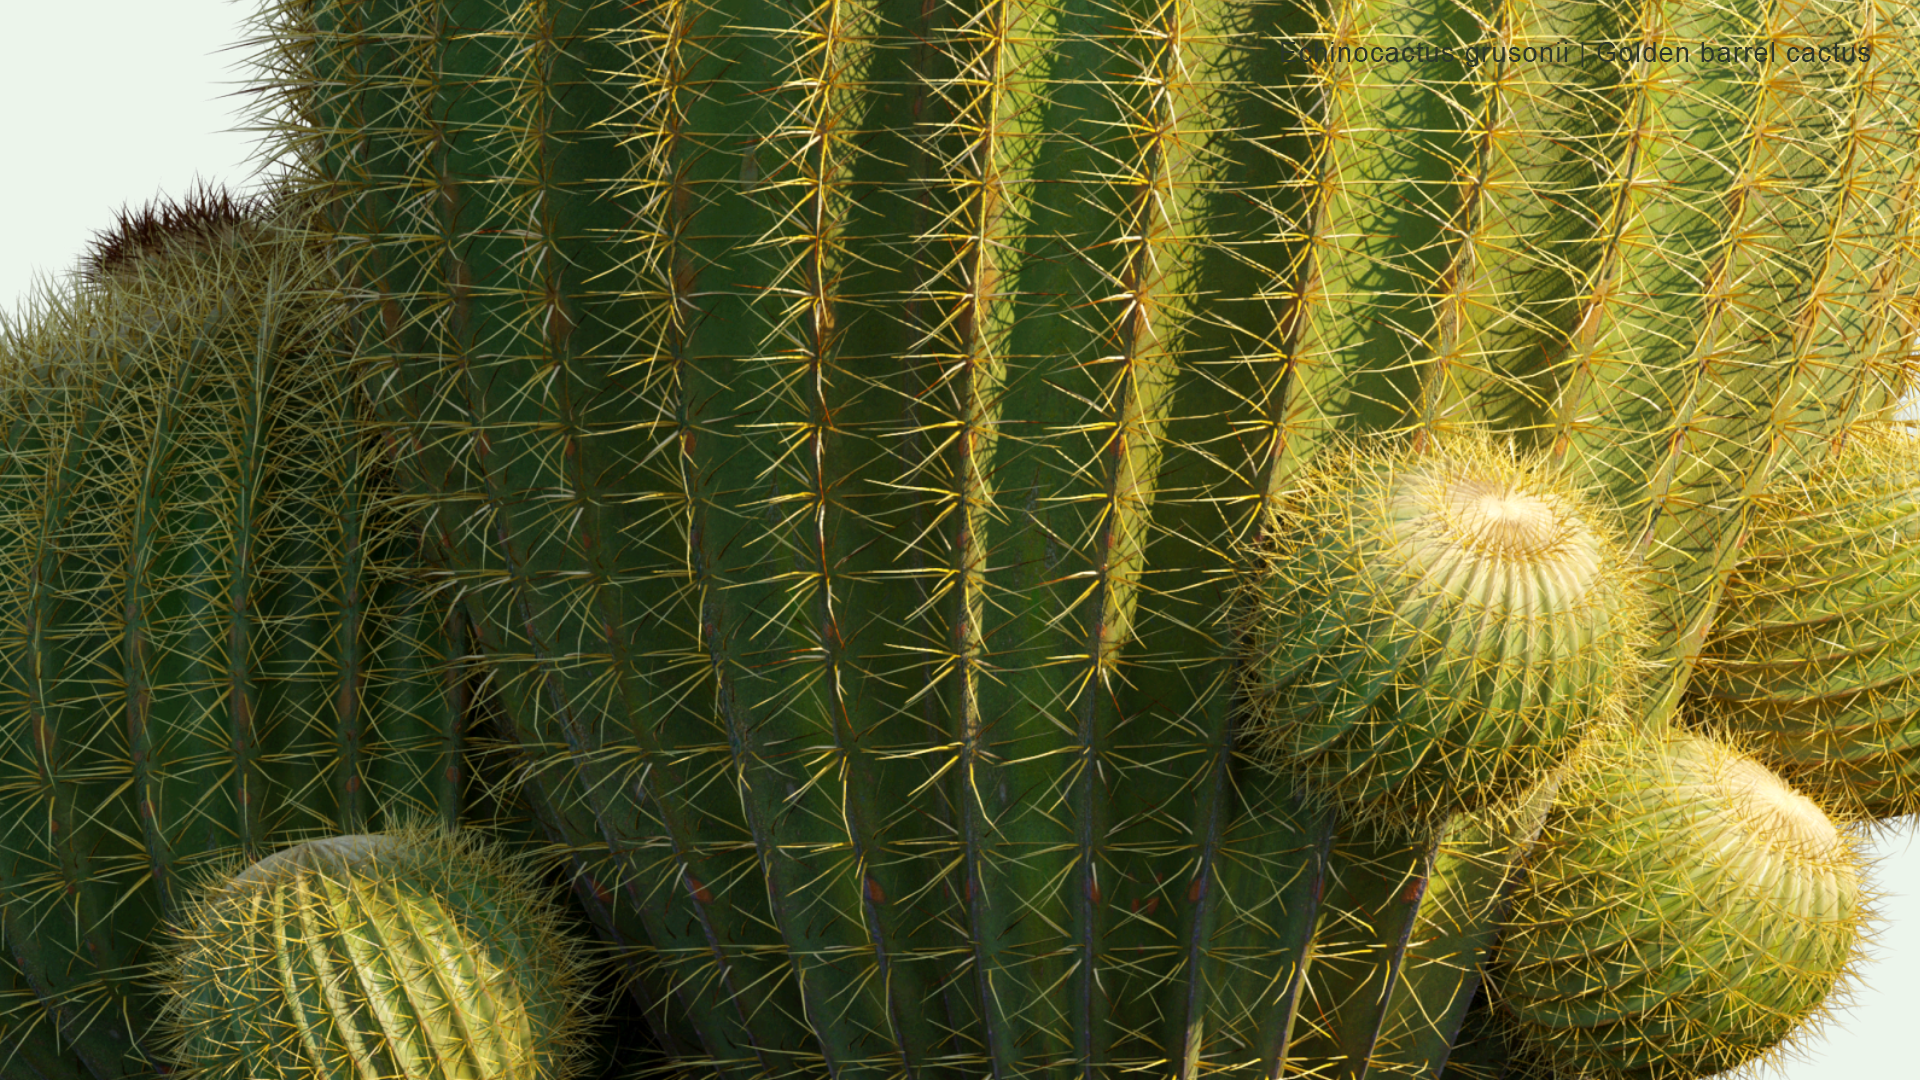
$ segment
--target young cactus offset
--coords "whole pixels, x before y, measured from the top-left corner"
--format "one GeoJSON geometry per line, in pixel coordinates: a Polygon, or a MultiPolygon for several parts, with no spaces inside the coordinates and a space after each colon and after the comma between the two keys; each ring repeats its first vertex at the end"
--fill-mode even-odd
{"type": "Polygon", "coordinates": [[[564,933],[558,911],[527,874],[495,848],[437,827],[410,826],[375,835],[361,834],[306,841],[210,882],[177,924],[164,978],[168,998],[162,1020],[175,1063],[195,1080],[564,1080],[581,1066],[587,1003],[584,948],[564,933]]]}
{"type": "Polygon", "coordinates": [[[1824,1003],[1857,961],[1867,919],[1864,857],[1856,838],[1843,834],[1821,808],[1755,760],[1712,738],[1676,730],[1652,735],[1621,729],[1594,738],[1565,784],[1503,934],[1494,971],[1493,1007],[1520,1055],[1544,1074],[1614,1080],[1690,1080],[1742,1065],[1766,1055],[1820,1014],[1824,1003]]]}
{"type": "Polygon", "coordinates": [[[1852,431],[1842,452],[1820,466],[1775,478],[1728,589],[1723,613],[1706,645],[1687,702],[1691,715],[1711,726],[1739,733],[1762,759],[1794,783],[1851,817],[1890,818],[1920,811],[1920,433],[1902,426],[1852,431]]]}
{"type": "Polygon", "coordinates": [[[1308,784],[1361,815],[1429,821],[1505,799],[1557,767],[1594,720],[1613,707],[1638,675],[1637,648],[1649,611],[1635,565],[1614,537],[1611,517],[1542,459],[1524,460],[1480,441],[1453,437],[1418,454],[1337,454],[1315,471],[1281,513],[1279,534],[1250,629],[1257,644],[1257,734],[1273,763],[1296,769],[1308,784]]]}

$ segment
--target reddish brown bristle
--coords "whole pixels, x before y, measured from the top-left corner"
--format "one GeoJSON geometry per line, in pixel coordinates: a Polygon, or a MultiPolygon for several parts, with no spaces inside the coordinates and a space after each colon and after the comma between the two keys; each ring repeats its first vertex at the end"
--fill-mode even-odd
{"type": "Polygon", "coordinates": [[[263,216],[267,200],[263,195],[236,195],[221,186],[204,182],[177,201],[162,194],[136,210],[124,205],[116,214],[116,223],[112,228],[96,232],[81,259],[79,271],[83,279],[95,285],[178,242],[202,245],[218,236],[263,216]]]}

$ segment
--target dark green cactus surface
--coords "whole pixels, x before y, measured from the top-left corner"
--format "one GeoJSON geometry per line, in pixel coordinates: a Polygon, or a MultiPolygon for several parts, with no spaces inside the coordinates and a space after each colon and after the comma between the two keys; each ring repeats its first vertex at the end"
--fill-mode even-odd
{"type": "Polygon", "coordinates": [[[256,208],[214,229],[150,227],[172,213],[204,223],[219,218],[209,197],[149,209],[121,239],[92,286],[55,296],[0,335],[0,761],[0,930],[0,1075],[72,1080],[154,1074],[160,1063],[148,1034],[158,1004],[146,979],[158,926],[177,912],[196,868],[308,838],[375,827],[403,809],[451,822],[462,805],[463,685],[447,678],[457,627],[446,604],[422,588],[414,528],[399,514],[377,445],[352,424],[351,388],[328,353],[338,316],[321,254],[256,208]]]}
{"type": "Polygon", "coordinates": [[[455,587],[498,684],[529,800],[582,861],[593,918],[624,948],[671,1070],[730,1078],[1435,1075],[1465,1011],[1519,826],[1485,829],[1482,852],[1341,820],[1260,763],[1246,723],[1244,597],[1268,526],[1324,449],[1354,441],[1414,453],[1460,430],[1514,440],[1610,509],[1652,595],[1641,724],[1669,722],[1769,475],[1817,461],[1900,394],[1915,317],[1920,30],[1908,5],[1872,0],[1673,2],[970,0],[551,2],[300,0],[267,14],[265,116],[322,212],[352,294],[360,375],[424,520],[429,557],[455,587]],[[1464,915],[1421,917],[1423,895],[1444,885],[1464,915]],[[1798,60],[1799,50],[1840,43],[1852,60],[1798,60]]]}

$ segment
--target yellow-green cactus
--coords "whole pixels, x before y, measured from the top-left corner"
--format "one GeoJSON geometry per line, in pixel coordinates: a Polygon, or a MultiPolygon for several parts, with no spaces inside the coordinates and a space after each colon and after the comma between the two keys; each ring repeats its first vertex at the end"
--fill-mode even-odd
{"type": "Polygon", "coordinates": [[[1920,812],[1920,594],[1920,435],[1904,427],[1853,433],[1839,455],[1815,468],[1781,475],[1769,488],[1727,592],[1724,610],[1705,649],[1687,703],[1694,719],[1742,735],[1769,765],[1850,817],[1884,819],[1920,812]]]}
{"type": "Polygon", "coordinates": [[[1562,790],[1507,922],[1497,957],[1493,1006],[1523,1056],[1548,1075],[1616,1080],[1683,1080],[1715,1074],[1762,1058],[1819,1014],[1831,990],[1857,964],[1868,913],[1859,840],[1840,831],[1824,810],[1757,761],[1714,739],[1691,733],[1615,731],[1594,739],[1562,790]]]}
{"type": "Polygon", "coordinates": [[[1479,441],[1455,438],[1416,455],[1338,454],[1307,478],[1278,513],[1277,537],[1249,624],[1256,654],[1253,734],[1273,761],[1358,814],[1432,821],[1504,800],[1557,767],[1590,726],[1639,680],[1638,642],[1650,613],[1637,568],[1617,537],[1611,515],[1568,484],[1546,459],[1524,460],[1479,441]]]}
{"type": "Polygon", "coordinates": [[[232,872],[213,875],[171,929],[170,951],[162,978],[167,998],[162,1021],[171,1062],[192,1080],[563,1080],[583,1065],[586,951],[567,935],[552,899],[503,853],[465,833],[417,826],[307,841],[232,872]]]}

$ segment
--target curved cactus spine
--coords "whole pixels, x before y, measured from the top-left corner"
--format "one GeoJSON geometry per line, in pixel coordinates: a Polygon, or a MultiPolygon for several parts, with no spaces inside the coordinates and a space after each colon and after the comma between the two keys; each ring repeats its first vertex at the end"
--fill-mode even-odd
{"type": "MultiPolygon", "coordinates": [[[[81,291],[55,298],[0,339],[0,437],[6,447],[0,502],[0,759],[19,781],[1,793],[0,911],[7,946],[36,1002],[0,1021],[0,1073],[16,1048],[73,1056],[46,1077],[118,1077],[154,1067],[146,1028],[154,1013],[141,973],[152,932],[182,902],[183,876],[205,861],[313,835],[375,826],[405,806],[450,822],[460,807],[462,722],[444,678],[459,649],[450,643],[447,604],[425,591],[413,533],[399,514],[373,445],[353,424],[351,389],[329,352],[338,317],[321,254],[261,204],[251,217],[169,239],[166,228],[142,232],[81,291]]],[[[132,220],[175,224],[206,209],[198,196],[132,220]]]]}
{"type": "Polygon", "coordinates": [[[1823,810],[1758,762],[1711,738],[1675,731],[1653,734],[1617,731],[1595,739],[1567,782],[1504,931],[1494,972],[1494,1007],[1523,1056],[1550,1075],[1683,1080],[1723,1072],[1769,1054],[1821,1012],[1822,1002],[1858,961],[1868,910],[1859,840],[1841,833],[1823,810]]]}
{"type": "Polygon", "coordinates": [[[171,928],[162,980],[167,997],[162,1022],[169,1060],[199,1080],[341,1080],[369,1076],[405,1080],[565,1080],[584,1065],[587,952],[564,931],[558,911],[522,867],[470,834],[415,824],[383,832],[311,839],[245,866],[213,872],[171,928]]]}
{"type": "MultiPolygon", "coordinates": [[[[1337,824],[1258,762],[1239,725],[1246,650],[1231,602],[1256,575],[1260,530],[1329,444],[1403,439],[1416,454],[1462,429],[1512,437],[1613,502],[1632,553],[1652,564],[1654,688],[1642,719],[1665,722],[1710,622],[1754,497],[1778,462],[1818,457],[1838,428],[1895,393],[1914,318],[1915,16],[1893,3],[1314,3],[1263,5],[1060,2],[611,4],[319,0],[286,6],[268,25],[295,148],[358,290],[368,384],[502,687],[506,724],[528,753],[529,796],[602,885],[601,930],[647,949],[641,968],[680,1066],[720,1075],[1101,1076],[1133,1069],[1254,1074],[1314,1066],[1292,1047],[1337,824]],[[1404,46],[1434,38],[1491,46],[1583,39],[1777,43],[1757,75],[1741,61],[1446,58],[1414,79],[1350,54],[1296,63],[1291,46],[1404,46]],[[1869,42],[1867,63],[1789,68],[1784,49],[1841,36],[1869,42]],[[778,1007],[747,1010],[748,987],[777,987],[778,1007]]],[[[1380,1031],[1377,1001],[1324,1027],[1380,1031]]],[[[1428,857],[1402,851],[1381,882],[1428,857]]],[[[1362,1037],[1340,1067],[1364,1074],[1362,1037]]]]}
{"type": "Polygon", "coordinates": [[[1688,704],[1696,719],[1741,736],[1761,758],[1796,784],[1852,817],[1889,818],[1920,811],[1920,582],[1920,500],[1920,439],[1908,431],[1850,431],[1847,444],[1832,460],[1776,478],[1729,588],[1726,610],[1708,641],[1688,704]]]}

